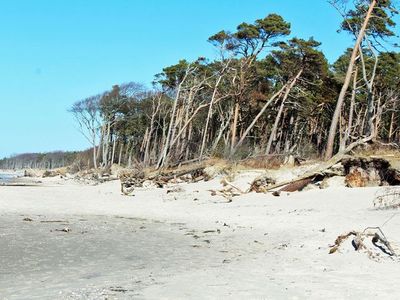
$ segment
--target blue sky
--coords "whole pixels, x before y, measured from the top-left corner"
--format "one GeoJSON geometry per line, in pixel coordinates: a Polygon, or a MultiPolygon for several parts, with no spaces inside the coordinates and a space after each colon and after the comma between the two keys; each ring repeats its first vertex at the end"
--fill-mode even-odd
{"type": "Polygon", "coordinates": [[[341,20],[336,11],[324,0],[204,0],[200,1],[180,0],[0,0],[0,157],[17,153],[59,150],[78,150],[90,147],[77,130],[72,117],[67,111],[73,102],[109,89],[114,84],[132,81],[149,84],[157,72],[183,58],[192,59],[202,56],[213,58],[216,52],[207,41],[208,37],[222,29],[233,30],[242,21],[251,22],[270,13],[278,13],[291,23],[293,35],[305,38],[313,36],[322,43],[321,48],[332,63],[351,42],[347,35],[335,33],[341,20]]]}

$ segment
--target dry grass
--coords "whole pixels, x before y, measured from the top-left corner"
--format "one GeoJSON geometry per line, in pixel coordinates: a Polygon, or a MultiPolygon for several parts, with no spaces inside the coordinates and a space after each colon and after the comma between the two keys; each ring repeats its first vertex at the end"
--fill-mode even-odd
{"type": "Polygon", "coordinates": [[[240,161],[239,164],[245,168],[258,169],[278,169],[282,166],[283,161],[281,156],[258,156],[260,157],[249,158],[245,160],[240,161]]]}
{"type": "Polygon", "coordinates": [[[388,145],[380,143],[375,143],[371,144],[363,145],[363,147],[359,148],[355,151],[354,150],[355,155],[360,156],[368,157],[372,157],[376,156],[376,157],[400,159],[400,148],[394,144],[390,144],[388,145]]]}

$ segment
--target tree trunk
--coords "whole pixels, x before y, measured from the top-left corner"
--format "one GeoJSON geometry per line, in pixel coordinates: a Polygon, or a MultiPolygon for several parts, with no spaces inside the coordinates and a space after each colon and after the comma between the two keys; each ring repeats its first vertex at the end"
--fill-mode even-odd
{"type": "Polygon", "coordinates": [[[212,109],[214,102],[218,89],[218,87],[222,78],[222,75],[220,75],[217,80],[215,86],[212,97],[210,103],[208,112],[205,126],[204,131],[200,152],[199,158],[200,162],[202,159],[205,146],[207,133],[208,129],[209,122],[212,116],[212,109]]]}
{"type": "Polygon", "coordinates": [[[171,135],[173,134],[173,132],[175,125],[175,118],[177,107],[177,106],[180,96],[182,86],[186,79],[189,73],[189,69],[187,69],[184,77],[180,83],[179,82],[177,93],[174,100],[173,108],[171,113],[171,117],[165,142],[163,149],[157,164],[157,169],[158,169],[164,165],[169,151],[171,135]]]}
{"type": "Polygon", "coordinates": [[[303,69],[301,69],[286,88],[285,94],[284,95],[277,115],[268,141],[265,153],[266,155],[270,154],[272,143],[275,138],[275,137],[280,119],[281,116],[284,108],[285,103],[289,95],[292,88],[293,88],[297,81],[300,77],[303,71],[303,69]]]}
{"type": "Polygon", "coordinates": [[[97,168],[97,163],[96,146],[96,133],[93,129],[92,135],[92,139],[93,151],[93,165],[96,170],[97,168]]]}
{"type": "Polygon", "coordinates": [[[237,102],[235,103],[234,116],[232,125],[231,136],[231,154],[232,156],[235,149],[236,145],[237,125],[238,121],[240,105],[239,102],[237,102]]]}
{"type": "Polygon", "coordinates": [[[262,115],[271,103],[284,91],[287,86],[287,84],[286,84],[276,93],[273,95],[271,97],[266,103],[260,111],[256,116],[252,122],[245,131],[242,136],[238,143],[235,146],[231,152],[231,155],[232,157],[238,148],[243,142],[246,137],[254,126],[258,120],[262,115]]]}
{"type": "Polygon", "coordinates": [[[121,143],[120,146],[119,156],[118,161],[118,165],[121,165],[121,162],[123,150],[124,143],[121,143]]]}
{"type": "Polygon", "coordinates": [[[358,34],[358,36],[354,46],[345,78],[344,83],[340,92],[337,102],[334,114],[332,120],[329,132],[325,154],[325,159],[328,160],[332,157],[336,133],[339,117],[343,104],[348,87],[350,83],[351,77],[353,70],[359,47],[364,37],[366,29],[372,14],[374,7],[376,6],[377,0],[372,0],[362,26],[358,34]]]}
{"type": "Polygon", "coordinates": [[[348,125],[343,142],[343,143],[340,148],[340,150],[344,150],[350,137],[352,129],[353,118],[354,112],[355,102],[357,87],[357,79],[358,67],[355,67],[355,69],[353,79],[353,88],[351,98],[350,109],[349,114],[348,125]]]}

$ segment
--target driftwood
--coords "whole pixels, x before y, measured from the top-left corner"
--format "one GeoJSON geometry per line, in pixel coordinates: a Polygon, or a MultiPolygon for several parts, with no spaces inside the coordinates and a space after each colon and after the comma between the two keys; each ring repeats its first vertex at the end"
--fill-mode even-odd
{"type": "Polygon", "coordinates": [[[282,192],[284,191],[287,192],[293,192],[302,190],[305,187],[312,182],[315,179],[315,175],[314,177],[310,177],[299,180],[285,186],[278,191],[282,192]]]}
{"type": "MultiPolygon", "coordinates": [[[[270,186],[265,189],[268,191],[272,191],[281,187],[285,187],[279,191],[296,191],[302,189],[307,181],[312,182],[319,178],[335,175],[335,172],[329,169],[341,161],[345,168],[345,173],[348,174],[353,171],[349,168],[358,164],[360,168],[375,170],[377,174],[369,174],[363,179],[361,178],[362,174],[358,171],[360,179],[352,178],[348,178],[355,182],[360,181],[359,185],[361,186],[369,184],[368,181],[375,181],[374,185],[384,185],[382,184],[396,185],[400,185],[400,171],[390,167],[390,163],[386,160],[381,158],[372,158],[368,159],[362,158],[353,158],[346,154],[352,151],[356,147],[369,142],[375,137],[369,136],[352,143],[344,150],[340,152],[327,161],[323,163],[316,168],[295,179],[282,182],[270,186]]],[[[352,177],[357,177],[357,174],[353,174],[352,177]]],[[[352,182],[348,185],[352,186],[352,182]]]]}
{"type": "Polygon", "coordinates": [[[148,180],[156,181],[164,184],[169,182],[170,180],[178,178],[185,176],[190,175],[187,179],[188,180],[198,180],[200,177],[200,180],[205,179],[207,179],[207,175],[204,172],[205,167],[198,167],[194,168],[181,171],[175,172],[162,173],[148,178],[148,180]]]}
{"type": "Polygon", "coordinates": [[[241,194],[245,194],[249,192],[248,191],[244,191],[242,190],[238,187],[231,183],[227,180],[225,179],[227,178],[225,178],[221,180],[222,185],[225,186],[229,186],[234,189],[241,194]]]}
{"type": "Polygon", "coordinates": [[[225,178],[221,179],[221,183],[224,187],[223,189],[219,190],[208,190],[210,191],[212,196],[216,196],[217,195],[221,196],[225,198],[230,202],[231,202],[233,197],[242,195],[247,193],[250,191],[244,191],[242,190],[238,187],[231,183],[225,178]]]}
{"type": "Polygon", "coordinates": [[[380,227],[366,227],[362,232],[356,231],[351,231],[345,234],[339,235],[332,246],[330,246],[329,254],[332,254],[338,251],[342,245],[349,237],[354,236],[354,237],[351,243],[355,251],[361,252],[361,251],[366,253],[370,259],[379,260],[380,254],[385,254],[391,257],[397,257],[397,254],[393,248],[383,232],[380,227]],[[366,246],[368,245],[364,242],[370,238],[371,238],[372,247],[366,246]]]}
{"type": "Polygon", "coordinates": [[[336,239],[329,252],[329,254],[332,254],[336,252],[345,240],[347,240],[350,236],[354,235],[354,236],[358,234],[354,231],[351,231],[345,234],[339,235],[336,239]]]}
{"type": "Polygon", "coordinates": [[[121,193],[125,195],[129,195],[133,192],[136,187],[140,187],[143,186],[143,182],[145,181],[145,174],[143,170],[137,169],[132,169],[130,170],[124,170],[119,173],[119,177],[121,185],[121,193]]]}
{"type": "Polygon", "coordinates": [[[177,180],[177,179],[188,182],[197,182],[201,180],[208,180],[209,176],[204,172],[205,167],[196,167],[178,171],[164,172],[158,173],[154,175],[149,176],[142,170],[136,169],[126,170],[120,171],[119,178],[121,182],[121,193],[125,195],[131,195],[136,187],[143,187],[144,182],[149,181],[153,182],[156,186],[161,188],[172,180],[177,180]]]}
{"type": "Polygon", "coordinates": [[[208,190],[210,191],[212,196],[221,196],[227,199],[229,201],[227,202],[232,202],[232,199],[233,197],[243,195],[235,189],[231,187],[227,187],[220,190],[208,190]]]}
{"type": "MultiPolygon", "coordinates": [[[[333,158],[328,161],[324,162],[316,168],[299,177],[295,179],[282,182],[272,185],[271,186],[266,188],[267,191],[271,191],[276,189],[282,187],[295,184],[296,185],[300,182],[305,182],[309,181],[309,183],[313,181],[317,176],[323,175],[325,171],[336,164],[343,159],[346,155],[345,153],[336,154],[333,158]]],[[[301,185],[303,184],[299,184],[300,187],[304,188],[305,187],[301,185]]],[[[294,189],[289,187],[290,190],[294,189]]]]}
{"type": "Polygon", "coordinates": [[[254,179],[249,189],[249,192],[253,192],[253,191],[257,193],[265,193],[267,192],[267,188],[269,185],[276,184],[276,181],[267,174],[263,174],[254,179]]]}

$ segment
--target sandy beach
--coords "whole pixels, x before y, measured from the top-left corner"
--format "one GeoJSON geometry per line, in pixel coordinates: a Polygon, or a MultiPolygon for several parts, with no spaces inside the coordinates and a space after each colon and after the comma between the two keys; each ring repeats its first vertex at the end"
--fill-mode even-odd
{"type": "Polygon", "coordinates": [[[400,265],[397,258],[384,255],[373,260],[363,253],[354,251],[350,243],[334,254],[329,254],[330,247],[338,236],[352,230],[361,230],[371,226],[380,226],[397,251],[400,240],[400,217],[395,210],[378,210],[373,207],[374,196],[381,188],[330,188],[291,193],[282,193],[280,197],[264,194],[251,193],[236,197],[229,203],[222,196],[212,196],[209,190],[222,187],[218,179],[205,182],[177,184],[164,189],[139,188],[132,197],[120,195],[118,180],[98,185],[83,185],[72,180],[44,178],[37,186],[0,186],[0,299],[244,299],[327,299],[372,298],[399,299],[396,285],[400,278],[400,265]]]}

